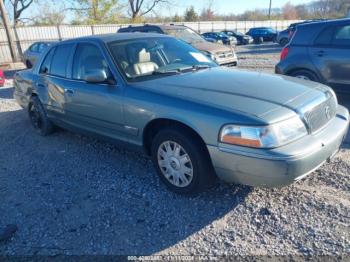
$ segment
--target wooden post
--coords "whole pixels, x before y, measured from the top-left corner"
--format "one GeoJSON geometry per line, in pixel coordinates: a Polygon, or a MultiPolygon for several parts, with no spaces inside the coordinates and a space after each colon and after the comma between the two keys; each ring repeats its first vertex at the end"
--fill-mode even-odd
{"type": "Polygon", "coordinates": [[[7,39],[9,47],[12,60],[12,62],[17,62],[17,58],[15,45],[13,39],[11,29],[10,29],[8,17],[5,8],[3,0],[0,0],[0,12],[5,29],[7,37],[7,39]]]}

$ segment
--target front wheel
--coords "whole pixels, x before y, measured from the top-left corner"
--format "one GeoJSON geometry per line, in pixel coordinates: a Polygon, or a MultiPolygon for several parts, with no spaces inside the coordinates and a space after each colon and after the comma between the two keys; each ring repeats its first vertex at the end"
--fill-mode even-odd
{"type": "Polygon", "coordinates": [[[197,193],[206,189],[212,185],[215,180],[214,172],[209,155],[205,147],[197,137],[183,129],[179,130],[175,128],[170,129],[164,129],[158,132],[152,143],[152,161],[162,182],[173,192],[181,194],[188,194],[197,193]]]}
{"type": "Polygon", "coordinates": [[[54,126],[47,116],[43,106],[37,96],[33,96],[30,101],[28,108],[29,117],[32,125],[37,132],[41,135],[44,136],[48,135],[52,133],[54,129],[54,126]]]}

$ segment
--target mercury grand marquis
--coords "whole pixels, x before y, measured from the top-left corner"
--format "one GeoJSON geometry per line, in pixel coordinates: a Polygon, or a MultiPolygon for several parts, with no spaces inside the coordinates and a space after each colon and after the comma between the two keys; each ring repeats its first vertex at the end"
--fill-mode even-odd
{"type": "Polygon", "coordinates": [[[332,89],[319,83],[284,76],[251,72],[219,67],[214,61],[184,42],[166,35],[135,33],[116,34],[78,38],[57,43],[48,48],[32,69],[18,72],[14,78],[15,91],[14,95],[19,104],[27,110],[34,129],[42,136],[50,134],[57,126],[93,135],[141,149],[150,157],[160,178],[171,190],[182,194],[197,192],[210,186],[218,177],[228,182],[257,186],[278,187],[287,185],[308,175],[336,154],[348,129],[349,119],[348,110],[337,103],[337,98],[332,89]]]}

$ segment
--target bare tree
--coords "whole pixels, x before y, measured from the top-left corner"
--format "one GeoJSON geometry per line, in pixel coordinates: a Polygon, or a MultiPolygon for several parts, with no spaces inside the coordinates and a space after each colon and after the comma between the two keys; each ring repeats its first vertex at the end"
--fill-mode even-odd
{"type": "Polygon", "coordinates": [[[13,8],[13,18],[14,26],[16,26],[20,20],[22,12],[28,8],[33,4],[34,0],[9,0],[13,8]]]}
{"type": "Polygon", "coordinates": [[[17,26],[21,18],[22,12],[28,8],[33,4],[34,0],[9,0],[13,8],[13,27],[16,40],[17,47],[19,55],[22,56],[22,54],[23,54],[18,35],[16,26],[17,26]]]}
{"type": "Polygon", "coordinates": [[[282,11],[283,19],[289,20],[293,20],[298,18],[298,15],[296,7],[294,6],[289,2],[288,2],[282,7],[282,11]]]}
{"type": "Polygon", "coordinates": [[[168,2],[168,0],[128,0],[130,10],[129,8],[129,10],[132,20],[136,21],[136,18],[141,17],[147,14],[153,10],[159,4],[168,2]]]}

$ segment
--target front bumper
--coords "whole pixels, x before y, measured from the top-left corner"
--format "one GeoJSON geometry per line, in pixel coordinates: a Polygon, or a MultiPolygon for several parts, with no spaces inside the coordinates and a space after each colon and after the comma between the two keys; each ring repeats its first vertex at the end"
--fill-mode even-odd
{"type": "Polygon", "coordinates": [[[257,186],[277,187],[287,185],[306,176],[315,170],[337,153],[347,132],[349,124],[349,113],[347,109],[339,105],[337,115],[324,129],[315,134],[308,135],[299,140],[279,148],[267,150],[257,149],[221,144],[218,146],[207,146],[216,172],[219,178],[227,182],[257,186]]]}
{"type": "Polygon", "coordinates": [[[228,58],[218,59],[215,61],[221,66],[225,66],[230,67],[239,65],[238,64],[238,59],[236,55],[235,54],[232,58],[228,58]]]}

